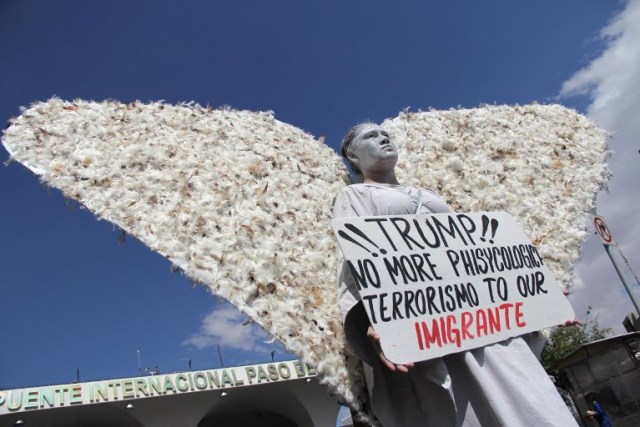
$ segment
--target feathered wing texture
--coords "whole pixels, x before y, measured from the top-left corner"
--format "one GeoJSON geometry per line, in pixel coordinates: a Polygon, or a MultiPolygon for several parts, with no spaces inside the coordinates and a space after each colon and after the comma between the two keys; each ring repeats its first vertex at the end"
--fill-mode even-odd
{"type": "MultiPolygon", "coordinates": [[[[55,99],[34,105],[12,122],[2,140],[10,155],[38,174],[43,181],[84,204],[99,217],[116,224],[183,269],[187,275],[228,300],[318,370],[323,378],[347,403],[359,408],[360,373],[345,346],[335,294],[336,248],[329,225],[333,197],[346,183],[346,172],[337,155],[330,148],[299,129],[275,120],[272,114],[229,110],[213,110],[192,104],[173,106],[161,103],[70,102],[55,99]]],[[[398,166],[401,181],[438,190],[458,211],[506,210],[516,217],[527,230],[561,283],[568,284],[585,230],[586,213],[591,207],[596,193],[609,177],[605,167],[606,135],[587,119],[563,107],[534,105],[518,107],[484,107],[479,109],[405,113],[384,123],[401,148],[401,162],[398,166]]]]}
{"type": "Polygon", "coordinates": [[[587,213],[593,208],[597,192],[605,186],[610,174],[606,166],[608,154],[606,133],[585,117],[560,105],[534,105],[521,106],[490,106],[474,109],[405,113],[384,122],[384,126],[393,134],[402,154],[398,165],[399,181],[436,189],[456,210],[465,212],[490,211],[505,211],[513,215],[539,250],[546,263],[562,286],[569,288],[573,277],[573,267],[579,256],[580,245],[586,237],[587,213]]]}
{"type": "Polygon", "coordinates": [[[329,224],[333,198],[346,183],[347,173],[335,152],[321,142],[293,126],[275,120],[272,113],[209,109],[194,105],[181,105],[72,101],[53,100],[35,104],[14,121],[5,132],[3,143],[13,157],[41,176],[43,181],[82,203],[99,217],[114,223],[167,258],[191,278],[228,300],[307,362],[315,366],[346,401],[355,401],[343,354],[344,340],[335,294],[336,246],[329,224]]]}

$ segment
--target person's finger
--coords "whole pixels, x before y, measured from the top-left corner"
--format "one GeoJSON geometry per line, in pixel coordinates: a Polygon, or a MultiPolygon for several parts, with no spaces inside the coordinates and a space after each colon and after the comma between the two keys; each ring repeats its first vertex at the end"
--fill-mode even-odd
{"type": "Polygon", "coordinates": [[[396,365],[391,362],[386,358],[382,352],[378,354],[381,360],[385,365],[390,370],[395,372],[397,369],[396,365]]]}
{"type": "Polygon", "coordinates": [[[410,362],[411,363],[400,364],[396,365],[397,370],[404,373],[408,373],[414,366],[414,364],[410,362]]]}
{"type": "Polygon", "coordinates": [[[414,364],[410,362],[411,363],[401,364],[395,364],[388,359],[386,357],[382,351],[380,351],[379,355],[387,367],[393,371],[396,371],[404,373],[408,373],[410,369],[414,367],[414,364]]]}
{"type": "Polygon", "coordinates": [[[367,331],[367,337],[376,342],[378,342],[380,341],[380,337],[379,335],[372,326],[369,326],[368,330],[367,331]]]}
{"type": "Polygon", "coordinates": [[[409,368],[405,365],[396,365],[397,370],[400,372],[405,373],[409,373],[409,368]]]}
{"type": "Polygon", "coordinates": [[[377,354],[379,358],[388,369],[392,371],[398,371],[404,373],[408,373],[410,368],[413,368],[413,363],[403,364],[396,365],[387,358],[381,348],[379,335],[372,326],[369,326],[367,330],[367,337],[371,340],[377,354]]]}

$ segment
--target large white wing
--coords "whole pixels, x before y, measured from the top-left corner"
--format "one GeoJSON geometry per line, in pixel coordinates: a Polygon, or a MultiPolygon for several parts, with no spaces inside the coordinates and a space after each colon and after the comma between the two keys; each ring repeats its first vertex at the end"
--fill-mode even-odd
{"type": "MultiPolygon", "coordinates": [[[[358,407],[359,370],[345,351],[335,292],[336,249],[329,225],[333,197],[346,183],[346,172],[337,155],[320,141],[292,126],[275,120],[272,114],[229,110],[214,110],[191,104],[179,105],[52,100],[34,105],[11,123],[2,140],[10,155],[39,175],[43,181],[83,204],[98,216],[116,224],[183,269],[187,275],[235,305],[320,372],[324,380],[347,402],[358,407]]],[[[461,211],[506,210],[520,220],[561,282],[568,285],[585,228],[586,212],[590,210],[596,193],[606,182],[606,135],[584,117],[559,105],[485,108],[403,114],[384,123],[401,147],[400,180],[438,190],[456,209],[461,211]]]]}
{"type": "Polygon", "coordinates": [[[562,285],[569,288],[573,278],[573,267],[578,258],[581,242],[586,238],[587,214],[593,208],[597,192],[604,187],[609,177],[606,161],[608,154],[606,133],[585,117],[560,105],[533,105],[521,106],[486,106],[482,108],[414,113],[407,112],[385,122],[384,126],[392,132],[403,153],[398,167],[400,181],[435,188],[457,211],[507,211],[515,217],[539,250],[547,265],[562,285]]]}
{"type": "Polygon", "coordinates": [[[317,367],[346,400],[352,400],[351,386],[343,354],[343,335],[336,300],[336,247],[329,223],[333,198],[345,184],[347,175],[339,157],[326,145],[293,126],[275,120],[272,113],[209,109],[194,105],[181,105],[71,101],[53,100],[36,104],[16,119],[5,132],[3,143],[11,155],[41,177],[43,181],[82,203],[99,217],[115,224],[167,258],[190,277],[228,300],[307,362],[317,367]]]}

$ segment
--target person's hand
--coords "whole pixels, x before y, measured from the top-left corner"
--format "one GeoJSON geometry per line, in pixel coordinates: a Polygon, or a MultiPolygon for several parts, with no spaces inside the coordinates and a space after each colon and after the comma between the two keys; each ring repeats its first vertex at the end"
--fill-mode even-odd
{"type": "Polygon", "coordinates": [[[378,356],[385,366],[392,371],[398,371],[404,373],[408,373],[410,368],[413,368],[413,363],[401,364],[396,365],[388,359],[387,359],[382,350],[380,344],[380,335],[376,332],[372,326],[369,326],[367,332],[367,336],[371,341],[373,345],[378,356]]]}
{"type": "MultiPolygon", "coordinates": [[[[574,319],[565,321],[564,323],[559,326],[563,327],[574,326],[578,325],[582,325],[582,323],[579,319],[575,318],[574,319]]],[[[564,296],[568,296],[570,293],[568,289],[564,288],[563,287],[562,292],[564,296]]]]}
{"type": "Polygon", "coordinates": [[[564,323],[559,326],[563,327],[574,326],[582,325],[582,323],[579,319],[575,318],[574,319],[565,321],[564,323]]]}

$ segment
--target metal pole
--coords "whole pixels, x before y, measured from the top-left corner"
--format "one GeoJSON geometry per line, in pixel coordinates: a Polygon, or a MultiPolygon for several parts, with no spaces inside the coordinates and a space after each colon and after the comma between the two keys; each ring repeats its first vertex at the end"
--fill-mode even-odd
{"type": "Polygon", "coordinates": [[[221,346],[217,345],[217,349],[220,361],[221,367],[225,367],[224,366],[221,354],[220,347],[221,346]]]}
{"type": "Polygon", "coordinates": [[[141,375],[141,369],[140,354],[140,350],[137,350],[137,357],[138,367],[139,375],[141,375]]]}
{"type": "Polygon", "coordinates": [[[630,283],[628,282],[626,277],[624,274],[622,269],[615,256],[611,252],[611,246],[615,245],[608,245],[604,244],[605,249],[611,260],[632,302],[637,312],[640,316],[640,306],[636,300],[632,292],[630,283]]]}

